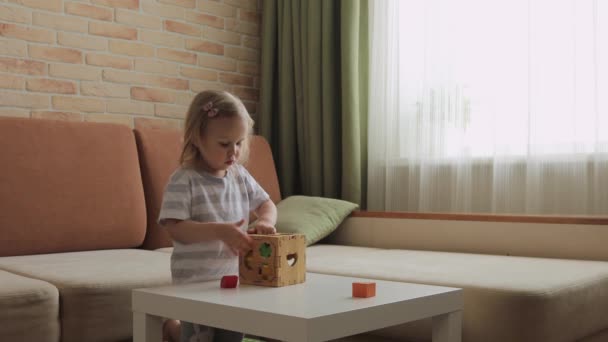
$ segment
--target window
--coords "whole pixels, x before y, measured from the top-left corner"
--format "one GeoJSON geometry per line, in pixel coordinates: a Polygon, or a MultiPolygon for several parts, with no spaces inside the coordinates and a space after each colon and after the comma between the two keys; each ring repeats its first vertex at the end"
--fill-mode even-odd
{"type": "MultiPolygon", "coordinates": [[[[548,203],[555,184],[542,177],[549,168],[574,167],[575,171],[555,171],[563,175],[554,179],[568,189],[585,183],[584,197],[591,208],[597,206],[594,187],[607,184],[601,171],[608,154],[608,0],[412,0],[398,1],[372,0],[370,6],[371,55],[370,60],[370,206],[377,209],[435,211],[449,209],[461,211],[506,212],[494,204],[509,196],[509,187],[528,193],[533,188],[538,195],[515,196],[524,203],[516,212],[545,213],[564,209],[564,205],[537,206],[532,211],[527,203],[548,203]],[[441,183],[447,196],[458,202],[438,208],[419,198],[441,183]],[[493,204],[479,209],[462,199],[487,196],[493,204]],[[473,165],[485,165],[483,175],[473,174],[473,165]],[[408,189],[409,196],[391,196],[392,191],[408,189]],[[450,168],[440,172],[429,168],[441,166],[450,168]],[[523,176],[513,178],[514,172],[523,176]]],[[[571,213],[596,213],[596,208],[584,211],[578,208],[571,213]]]]}

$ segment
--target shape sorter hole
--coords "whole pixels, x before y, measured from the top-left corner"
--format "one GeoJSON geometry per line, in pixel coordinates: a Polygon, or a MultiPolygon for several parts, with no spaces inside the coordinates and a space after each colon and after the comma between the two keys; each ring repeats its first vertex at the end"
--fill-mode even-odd
{"type": "Polygon", "coordinates": [[[297,260],[298,258],[296,253],[292,253],[294,254],[289,254],[286,256],[287,260],[287,264],[292,267],[297,263],[297,260]]]}
{"type": "Polygon", "coordinates": [[[262,279],[265,280],[270,280],[271,270],[268,264],[263,264],[259,267],[258,272],[258,274],[261,275],[262,279]]]}
{"type": "Polygon", "coordinates": [[[272,248],[270,244],[266,243],[262,243],[259,248],[259,255],[265,258],[269,258],[272,254],[272,248]]]}
{"type": "Polygon", "coordinates": [[[249,251],[244,258],[244,263],[245,267],[249,270],[252,270],[251,261],[252,263],[253,257],[253,251],[249,251]]]}

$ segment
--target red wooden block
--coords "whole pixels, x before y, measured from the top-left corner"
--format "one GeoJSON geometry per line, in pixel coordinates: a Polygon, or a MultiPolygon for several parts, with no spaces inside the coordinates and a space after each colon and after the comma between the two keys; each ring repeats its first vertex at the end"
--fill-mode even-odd
{"type": "Polygon", "coordinates": [[[221,288],[236,288],[236,287],[238,283],[238,279],[239,279],[238,275],[226,275],[228,276],[223,276],[221,279],[221,288]]]}
{"type": "Polygon", "coordinates": [[[374,297],[376,294],[376,283],[374,282],[353,282],[352,287],[352,296],[358,298],[365,298],[374,297]]]}

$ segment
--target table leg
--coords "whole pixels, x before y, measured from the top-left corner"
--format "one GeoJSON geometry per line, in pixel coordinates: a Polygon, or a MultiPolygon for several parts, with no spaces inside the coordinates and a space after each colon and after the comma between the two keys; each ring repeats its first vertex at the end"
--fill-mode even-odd
{"type": "Polygon", "coordinates": [[[138,312],[133,312],[133,342],[158,342],[162,341],[162,318],[157,316],[149,315],[144,313],[138,312]]]}
{"type": "Polygon", "coordinates": [[[433,317],[432,320],[432,342],[461,342],[461,336],[462,311],[456,311],[433,317]]]}

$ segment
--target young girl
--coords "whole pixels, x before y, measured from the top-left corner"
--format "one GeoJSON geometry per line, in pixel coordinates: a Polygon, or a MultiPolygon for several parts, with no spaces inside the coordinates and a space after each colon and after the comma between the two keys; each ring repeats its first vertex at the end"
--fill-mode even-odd
{"type": "MultiPolygon", "coordinates": [[[[267,194],[240,163],[247,158],[249,137],[252,133],[253,121],[241,101],[230,93],[221,91],[203,91],[193,99],[186,117],[180,166],[172,175],[166,187],[159,216],[159,223],[167,229],[173,241],[174,248],[171,258],[171,272],[174,285],[218,279],[225,275],[238,275],[238,254],[251,249],[251,239],[247,233],[266,234],[275,234],[276,208],[267,194]],[[253,210],[257,216],[255,226],[247,231],[249,214],[253,210]]],[[[181,342],[232,341],[242,341],[243,334],[182,322],[179,335],[179,322],[170,320],[165,323],[164,333],[175,340],[178,335],[181,342]]]]}

